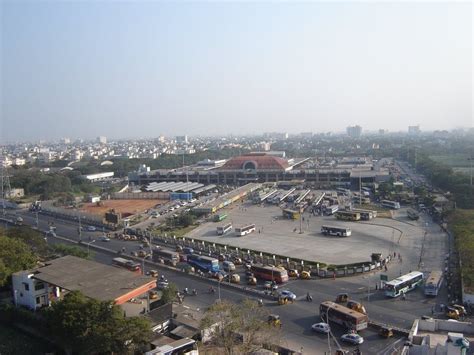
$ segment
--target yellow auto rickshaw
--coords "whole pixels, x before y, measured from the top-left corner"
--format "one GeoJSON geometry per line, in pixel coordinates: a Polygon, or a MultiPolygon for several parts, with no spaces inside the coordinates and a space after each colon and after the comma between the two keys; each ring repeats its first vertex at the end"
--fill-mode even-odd
{"type": "Polygon", "coordinates": [[[157,291],[150,291],[149,294],[149,298],[152,299],[156,299],[158,298],[158,294],[157,291]]]}
{"type": "Polygon", "coordinates": [[[297,270],[293,269],[289,269],[288,272],[288,276],[290,277],[294,277],[298,278],[299,276],[299,272],[297,270]]]}
{"type": "Polygon", "coordinates": [[[446,316],[450,319],[458,320],[460,317],[459,311],[453,307],[447,307],[446,310],[446,316]]]}
{"type": "Polygon", "coordinates": [[[249,277],[247,281],[248,286],[249,285],[253,285],[253,286],[257,284],[257,279],[254,277],[249,277]]]}
{"type": "Polygon", "coordinates": [[[393,336],[393,330],[390,328],[383,327],[379,330],[379,334],[381,337],[388,338],[389,338],[393,336]]]}
{"type": "Polygon", "coordinates": [[[275,314],[270,314],[267,321],[268,323],[269,324],[276,327],[281,327],[281,323],[280,316],[275,314]]]}
{"type": "Polygon", "coordinates": [[[302,279],[311,279],[311,273],[308,271],[302,271],[300,277],[302,279]]]}
{"type": "Polygon", "coordinates": [[[278,300],[278,304],[281,305],[285,305],[289,303],[293,303],[293,300],[287,297],[279,297],[278,300]]]}
{"type": "Polygon", "coordinates": [[[233,283],[237,284],[240,283],[240,276],[237,274],[232,274],[231,277],[230,282],[233,283]]]}
{"type": "Polygon", "coordinates": [[[457,310],[461,318],[462,317],[467,315],[467,313],[465,307],[461,305],[453,304],[449,307],[451,307],[457,310]]]}

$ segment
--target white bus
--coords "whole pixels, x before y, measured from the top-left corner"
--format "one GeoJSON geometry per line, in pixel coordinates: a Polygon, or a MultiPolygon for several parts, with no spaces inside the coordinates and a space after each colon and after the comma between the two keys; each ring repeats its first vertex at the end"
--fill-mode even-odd
{"type": "Polygon", "coordinates": [[[423,282],[423,273],[418,271],[414,271],[399,277],[393,280],[386,283],[384,288],[385,290],[385,295],[388,297],[397,297],[410,291],[414,289],[423,282]]]}
{"type": "Polygon", "coordinates": [[[326,207],[324,210],[324,214],[327,215],[332,215],[336,213],[339,209],[339,206],[337,205],[333,205],[326,207]]]}
{"type": "Polygon", "coordinates": [[[400,203],[395,201],[386,200],[382,200],[381,203],[382,206],[385,207],[392,209],[400,209],[400,203]]]}
{"type": "Polygon", "coordinates": [[[351,229],[349,228],[344,228],[332,226],[327,226],[323,225],[321,228],[321,233],[325,235],[329,235],[343,237],[351,236],[351,229]]]}
{"type": "Polygon", "coordinates": [[[251,233],[255,231],[255,224],[252,224],[242,227],[235,228],[235,233],[240,236],[244,236],[251,233]]]}
{"type": "Polygon", "coordinates": [[[443,281],[443,273],[440,271],[432,271],[426,280],[424,288],[424,292],[426,296],[437,296],[443,281]]]}
{"type": "Polygon", "coordinates": [[[217,229],[217,235],[223,235],[231,231],[232,229],[232,225],[233,224],[229,223],[222,226],[218,226],[217,229]]]}

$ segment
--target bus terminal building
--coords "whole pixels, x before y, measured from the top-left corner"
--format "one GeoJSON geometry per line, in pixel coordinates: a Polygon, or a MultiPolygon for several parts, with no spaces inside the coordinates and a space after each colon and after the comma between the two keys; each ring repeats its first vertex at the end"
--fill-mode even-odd
{"type": "Polygon", "coordinates": [[[207,184],[243,185],[251,183],[294,181],[302,181],[316,188],[322,188],[330,186],[338,186],[355,187],[360,184],[372,184],[388,180],[389,176],[388,169],[376,166],[369,158],[345,159],[329,164],[322,164],[314,163],[310,158],[294,159],[287,159],[277,156],[269,155],[264,152],[258,152],[234,157],[228,160],[224,164],[212,165],[197,165],[176,169],[161,169],[149,171],[139,171],[130,173],[128,177],[131,184],[142,186],[153,182],[174,181],[186,181],[207,184]]]}
{"type": "MultiPolygon", "coordinates": [[[[65,256],[47,262],[37,268],[17,272],[12,275],[13,296],[15,305],[25,307],[34,310],[49,306],[52,302],[61,300],[68,292],[79,291],[87,297],[101,301],[110,301],[122,306],[127,315],[136,315],[134,311],[127,306],[129,300],[145,295],[156,286],[156,279],[148,276],[138,275],[126,269],[102,264],[73,256],[65,256]]],[[[145,305],[145,309],[149,310],[149,305],[145,305]]],[[[143,311],[142,305],[138,311],[143,311]]]]}

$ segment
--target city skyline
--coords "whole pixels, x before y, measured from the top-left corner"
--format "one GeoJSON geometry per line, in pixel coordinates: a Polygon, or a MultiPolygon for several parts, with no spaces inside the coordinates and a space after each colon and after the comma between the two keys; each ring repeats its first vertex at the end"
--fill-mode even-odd
{"type": "Polygon", "coordinates": [[[187,135],[202,136],[261,134],[265,132],[344,132],[348,126],[360,125],[364,132],[384,129],[393,132],[406,132],[409,126],[420,125],[422,132],[472,126],[472,4],[468,2],[455,3],[324,3],[169,3],[165,2],[115,3],[18,2],[3,1],[2,6],[2,141],[56,140],[63,137],[91,139],[103,134],[111,139],[187,135]]]}

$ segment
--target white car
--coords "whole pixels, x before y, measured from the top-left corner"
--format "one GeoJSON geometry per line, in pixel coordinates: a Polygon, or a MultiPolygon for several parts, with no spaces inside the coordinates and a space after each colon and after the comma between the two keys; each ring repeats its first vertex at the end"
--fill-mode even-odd
{"type": "Polygon", "coordinates": [[[288,298],[294,301],[295,299],[296,301],[296,295],[292,292],[288,290],[283,290],[280,292],[280,296],[287,298],[288,298]]]}
{"type": "Polygon", "coordinates": [[[157,287],[158,289],[163,290],[167,288],[168,288],[169,284],[167,281],[160,281],[159,283],[158,281],[157,287]]]}
{"type": "Polygon", "coordinates": [[[330,328],[328,324],[323,322],[321,323],[317,323],[312,325],[311,327],[313,331],[321,333],[327,334],[330,332],[330,328]]]}
{"type": "Polygon", "coordinates": [[[94,226],[89,226],[88,225],[87,230],[92,232],[97,230],[96,229],[94,226]]]}
{"type": "Polygon", "coordinates": [[[354,345],[358,345],[363,343],[364,341],[363,337],[359,335],[356,333],[348,333],[341,336],[341,340],[345,342],[350,343],[354,345]]]}
{"type": "Polygon", "coordinates": [[[106,236],[102,236],[98,239],[101,241],[105,242],[109,242],[110,240],[111,239],[106,236]]]}

